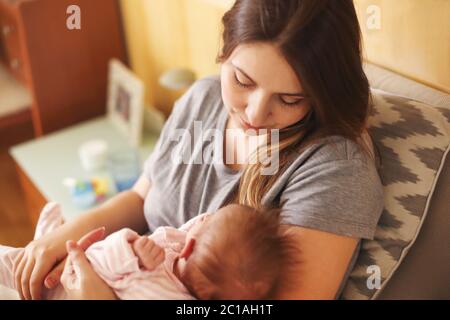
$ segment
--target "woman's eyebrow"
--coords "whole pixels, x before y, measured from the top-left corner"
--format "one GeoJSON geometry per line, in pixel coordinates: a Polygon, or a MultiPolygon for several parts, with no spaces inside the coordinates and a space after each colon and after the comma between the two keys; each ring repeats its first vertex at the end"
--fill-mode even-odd
{"type": "MultiPolygon", "coordinates": [[[[232,62],[230,63],[247,78],[252,82],[253,82],[253,84],[257,85],[256,81],[253,80],[247,73],[237,66],[232,62]]],[[[279,95],[293,97],[301,97],[301,98],[305,97],[305,94],[303,93],[278,93],[279,95]]]]}

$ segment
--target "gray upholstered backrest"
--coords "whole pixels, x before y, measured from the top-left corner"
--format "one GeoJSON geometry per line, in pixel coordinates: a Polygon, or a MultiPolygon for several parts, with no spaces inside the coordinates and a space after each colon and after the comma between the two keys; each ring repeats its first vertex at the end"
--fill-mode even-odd
{"type": "Polygon", "coordinates": [[[446,161],[440,176],[432,199],[427,218],[426,218],[416,241],[384,289],[378,297],[378,299],[450,299],[450,196],[450,157],[448,154],[446,161]]]}
{"type": "MultiPolygon", "coordinates": [[[[432,197],[428,213],[416,240],[394,274],[376,299],[450,299],[450,162],[450,157],[448,153],[446,158],[432,197]]],[[[445,94],[381,68],[367,63],[365,69],[372,87],[381,90],[420,101],[442,108],[448,108],[450,118],[450,95],[445,94]]]]}

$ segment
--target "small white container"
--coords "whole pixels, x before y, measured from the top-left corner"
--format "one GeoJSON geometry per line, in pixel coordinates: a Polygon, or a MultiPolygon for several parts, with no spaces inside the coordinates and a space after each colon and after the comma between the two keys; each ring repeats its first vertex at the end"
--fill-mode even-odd
{"type": "Polygon", "coordinates": [[[80,146],[79,151],[79,155],[81,162],[83,168],[87,171],[91,171],[98,170],[104,168],[107,160],[108,154],[108,146],[105,140],[95,139],[97,140],[91,140],[84,143],[80,146]]]}

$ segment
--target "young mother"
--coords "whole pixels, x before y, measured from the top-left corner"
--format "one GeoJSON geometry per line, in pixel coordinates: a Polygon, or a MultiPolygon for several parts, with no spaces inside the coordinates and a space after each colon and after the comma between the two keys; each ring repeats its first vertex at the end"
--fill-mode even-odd
{"type": "MultiPolygon", "coordinates": [[[[200,213],[214,211],[229,200],[253,206],[283,204],[282,222],[286,231],[293,234],[301,250],[299,263],[293,265],[287,276],[287,283],[295,283],[294,289],[281,285],[277,297],[291,299],[332,299],[338,296],[359,251],[360,239],[372,239],[383,205],[382,188],[372,155],[370,139],[366,139],[366,121],[369,113],[370,95],[368,82],[362,68],[360,30],[352,0],[238,0],[223,18],[224,30],[224,45],[218,57],[221,67],[220,77],[210,77],[197,81],[182,98],[177,101],[152,155],[146,162],[144,172],[132,190],[121,193],[97,209],[90,211],[52,233],[28,245],[24,255],[16,261],[15,277],[22,297],[38,299],[43,285],[53,286],[59,280],[60,268],[50,272],[56,263],[66,257],[66,240],[78,239],[91,230],[105,225],[108,234],[126,226],[143,234],[163,225],[178,226],[200,213]],[[245,131],[252,128],[262,135],[260,129],[279,129],[279,169],[274,175],[261,175],[258,164],[225,163],[178,164],[172,160],[172,153],[179,144],[175,129],[186,129],[194,138],[192,150],[202,150],[203,154],[214,153],[215,138],[208,141],[195,139],[193,123],[200,120],[204,129],[236,129],[242,133],[240,139],[232,139],[225,133],[219,152],[222,160],[233,154],[235,159],[246,159],[255,135],[246,135],[245,131]]],[[[76,289],[68,285],[69,277],[63,277],[63,284],[72,298],[114,298],[113,293],[92,270],[81,249],[89,246],[89,241],[71,249],[68,261],[78,266],[75,276],[80,284],[76,289]]]]}

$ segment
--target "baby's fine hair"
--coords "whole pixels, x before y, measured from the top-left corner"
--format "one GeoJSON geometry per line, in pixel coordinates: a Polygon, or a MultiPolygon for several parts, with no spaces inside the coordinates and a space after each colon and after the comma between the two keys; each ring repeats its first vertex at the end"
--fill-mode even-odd
{"type": "Polygon", "coordinates": [[[271,299],[283,273],[284,268],[291,260],[292,256],[296,256],[296,249],[289,237],[280,233],[280,209],[254,209],[243,205],[231,204],[221,209],[221,213],[215,213],[216,217],[207,222],[207,230],[198,237],[194,251],[187,261],[185,272],[182,276],[182,280],[190,292],[199,299],[271,299]]]}

